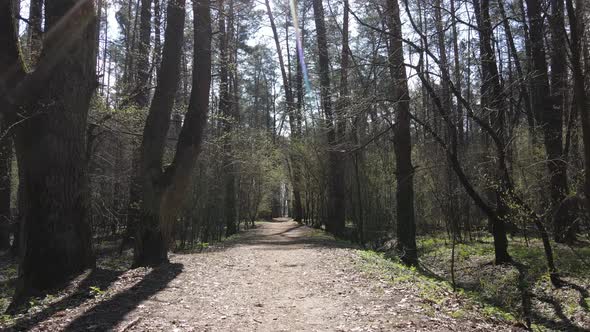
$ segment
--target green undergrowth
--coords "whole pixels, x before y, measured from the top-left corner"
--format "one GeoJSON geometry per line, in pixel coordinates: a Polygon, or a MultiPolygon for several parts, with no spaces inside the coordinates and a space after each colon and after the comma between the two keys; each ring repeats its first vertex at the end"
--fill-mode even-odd
{"type": "MultiPolygon", "coordinates": [[[[509,265],[496,266],[492,264],[494,258],[493,243],[491,237],[485,237],[475,241],[455,244],[455,279],[457,286],[470,292],[480,300],[510,313],[519,319],[524,321],[522,288],[526,288],[531,300],[530,318],[532,323],[533,330],[544,331],[558,330],[569,331],[581,331],[590,329],[589,293],[590,285],[590,245],[578,245],[574,247],[552,243],[553,247],[556,267],[564,283],[563,287],[556,288],[552,285],[547,268],[542,242],[535,238],[526,240],[520,237],[511,238],[509,242],[509,252],[514,260],[524,267],[525,277],[519,281],[520,273],[515,266],[509,265]]],[[[438,280],[451,281],[451,259],[452,245],[447,238],[425,237],[418,240],[421,264],[430,271],[438,280]]]]}
{"type": "Polygon", "coordinates": [[[9,304],[13,293],[16,279],[18,275],[18,271],[16,261],[17,260],[9,258],[8,253],[5,253],[0,260],[0,325],[5,320],[9,319],[9,316],[2,316],[2,315],[9,304]]]}
{"type": "Polygon", "coordinates": [[[518,322],[515,316],[499,307],[487,303],[481,300],[478,294],[461,289],[454,290],[449,282],[429,276],[427,272],[423,271],[418,268],[405,266],[396,257],[369,250],[357,250],[362,262],[361,268],[364,272],[389,281],[393,285],[404,289],[419,296],[425,313],[432,316],[438,311],[457,319],[489,319],[514,324],[518,322]]]}

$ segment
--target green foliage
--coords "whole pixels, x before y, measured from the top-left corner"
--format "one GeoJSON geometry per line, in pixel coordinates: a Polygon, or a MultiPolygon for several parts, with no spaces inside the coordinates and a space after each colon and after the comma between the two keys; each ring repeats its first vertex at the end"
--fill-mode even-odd
{"type": "Polygon", "coordinates": [[[426,313],[441,310],[453,318],[476,317],[480,315],[488,318],[512,322],[516,321],[514,315],[492,304],[485,302],[478,293],[469,292],[459,289],[454,293],[449,282],[427,275],[422,271],[414,267],[408,267],[401,263],[397,257],[367,250],[359,250],[358,254],[362,261],[361,268],[364,272],[386,279],[393,284],[419,295],[424,301],[426,313]],[[453,302],[460,303],[459,308],[453,302]]]}
{"type": "Polygon", "coordinates": [[[5,325],[11,325],[14,321],[14,317],[10,315],[2,314],[4,315],[0,315],[0,326],[5,325]]]}
{"type": "MultiPolygon", "coordinates": [[[[456,244],[455,253],[455,279],[459,287],[465,287],[476,299],[493,305],[485,310],[491,315],[502,318],[506,312],[516,317],[522,317],[522,295],[518,285],[524,285],[531,291],[533,308],[538,316],[550,321],[560,322],[560,314],[553,309],[558,307],[569,317],[588,317],[578,290],[566,288],[556,289],[552,286],[546,264],[542,242],[537,238],[529,238],[528,243],[521,237],[513,237],[509,244],[509,250],[514,260],[523,264],[527,271],[527,279],[519,280],[519,271],[513,266],[495,266],[491,264],[493,260],[493,243],[491,237],[485,236],[476,241],[456,244]],[[500,312],[494,313],[495,308],[502,308],[500,312]],[[553,305],[547,305],[552,301],[553,305]]],[[[586,246],[572,248],[559,244],[553,244],[557,269],[567,282],[587,290],[590,285],[590,267],[581,261],[581,257],[590,257],[590,247],[586,246]]],[[[420,238],[418,242],[422,263],[444,280],[450,280],[451,243],[441,235],[420,238]]],[[[544,323],[540,327],[554,329],[554,325],[544,323]]]]}
{"type": "Polygon", "coordinates": [[[89,287],[89,294],[94,297],[97,297],[102,295],[106,292],[103,290],[102,290],[97,286],[93,286],[89,287]]]}

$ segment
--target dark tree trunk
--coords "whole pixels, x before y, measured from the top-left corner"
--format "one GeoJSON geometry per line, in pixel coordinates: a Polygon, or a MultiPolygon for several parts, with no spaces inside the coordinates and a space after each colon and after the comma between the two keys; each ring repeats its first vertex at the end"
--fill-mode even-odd
{"type": "Polygon", "coordinates": [[[135,96],[133,96],[134,102],[139,108],[146,108],[149,103],[149,99],[150,91],[148,87],[149,82],[150,70],[149,62],[150,48],[151,24],[151,19],[152,15],[151,8],[152,0],[141,0],[140,15],[140,25],[139,40],[137,56],[137,75],[135,96]]]}
{"type": "Polygon", "coordinates": [[[517,79],[519,83],[525,111],[529,128],[530,135],[535,135],[534,127],[535,123],[534,117],[530,101],[530,97],[527,86],[526,80],[519,56],[519,53],[515,44],[510,23],[505,12],[504,4],[503,0],[498,0],[498,8],[502,19],[507,41],[510,51],[517,73],[517,79]]]}
{"type": "MultiPolygon", "coordinates": [[[[148,107],[149,103],[150,90],[148,89],[150,75],[149,62],[150,39],[151,29],[151,0],[141,0],[140,15],[140,33],[137,57],[137,74],[136,87],[131,98],[134,105],[142,109],[148,107]]],[[[125,235],[119,251],[122,251],[126,243],[130,242],[136,231],[136,226],[141,220],[140,204],[141,200],[141,184],[139,167],[140,151],[134,147],[132,154],[132,174],[130,179],[129,192],[129,199],[127,209],[127,217],[125,235]]]]}
{"type": "MultiPolygon", "coordinates": [[[[567,164],[563,149],[563,117],[565,106],[565,96],[567,88],[566,82],[567,78],[567,67],[564,61],[567,57],[566,50],[566,33],[564,25],[564,0],[550,0],[551,10],[550,23],[551,31],[551,74],[550,78],[551,90],[551,99],[552,110],[545,117],[546,132],[545,137],[545,144],[548,160],[548,169],[550,173],[550,189],[553,211],[558,211],[559,206],[568,194],[567,164]]],[[[558,242],[572,243],[575,239],[575,229],[572,225],[572,221],[567,214],[554,213],[553,217],[554,239],[558,242]]]]}
{"type": "MultiPolygon", "coordinates": [[[[96,85],[96,19],[93,1],[62,0],[47,3],[45,10],[45,31],[52,31],[46,35],[37,71],[22,79],[29,83],[20,86],[43,86],[38,92],[34,89],[28,90],[30,97],[36,100],[26,103],[29,119],[18,127],[15,140],[16,149],[20,155],[19,171],[24,182],[22,195],[21,258],[19,268],[19,277],[13,301],[9,309],[14,310],[31,294],[51,288],[65,281],[69,277],[95,264],[91,248],[91,236],[87,218],[89,198],[86,163],[86,125],[90,100],[96,85]],[[47,78],[43,82],[35,81],[39,77],[47,78]],[[62,40],[64,35],[70,36],[67,41],[62,40]]],[[[13,64],[22,61],[17,55],[13,64]]],[[[14,38],[11,47],[18,45],[14,38]]]]}
{"type": "MultiPolygon", "coordinates": [[[[12,138],[8,135],[0,139],[0,250],[5,250],[10,248],[10,237],[12,225],[11,206],[11,180],[12,176],[11,172],[12,166],[12,138]]],[[[0,123],[0,132],[5,133],[8,128],[8,122],[4,118],[0,123]]]]}
{"type": "Polygon", "coordinates": [[[169,0],[168,5],[168,23],[166,27],[162,63],[158,77],[158,82],[144,130],[141,159],[142,198],[142,221],[138,226],[133,266],[153,266],[166,262],[168,247],[177,212],[181,207],[191,182],[192,173],[200,150],[205,126],[207,121],[211,75],[211,26],[209,2],[205,0],[193,1],[194,23],[194,56],[192,89],[188,108],[176,147],[176,151],[172,163],[163,170],[162,159],[180,72],[180,61],[182,50],[185,13],[185,0],[169,0]]]}
{"type": "MultiPolygon", "coordinates": [[[[527,0],[527,13],[531,23],[530,36],[533,73],[532,74],[532,103],[537,122],[542,128],[547,159],[547,167],[549,175],[549,187],[551,198],[551,209],[556,209],[567,194],[567,165],[564,159],[562,139],[563,87],[565,71],[565,45],[563,23],[563,1],[551,0],[552,13],[551,18],[552,40],[553,46],[552,50],[551,91],[550,87],[548,69],[544,44],[544,29],[540,0],[527,0]]],[[[554,237],[557,242],[572,241],[573,232],[568,237],[565,232],[568,228],[568,217],[557,213],[554,217],[554,237]]]]}
{"type": "Polygon", "coordinates": [[[505,220],[508,210],[502,195],[508,190],[509,182],[506,166],[504,135],[504,101],[499,79],[499,75],[494,52],[492,46],[492,29],[489,11],[490,0],[482,0],[480,5],[480,0],[474,0],[474,7],[478,24],[480,37],[480,45],[482,76],[481,97],[482,110],[489,110],[489,115],[491,126],[496,134],[497,138],[495,142],[497,155],[496,160],[497,167],[495,177],[499,183],[499,187],[496,191],[496,216],[490,220],[492,228],[492,234],[494,238],[495,258],[496,265],[511,262],[511,258],[507,249],[508,242],[505,227],[505,220]]]}
{"type": "Polygon", "coordinates": [[[394,146],[396,162],[396,174],[397,186],[396,191],[397,213],[397,236],[398,240],[397,249],[402,260],[407,265],[418,265],[418,256],[416,246],[416,234],[414,200],[414,168],[411,161],[412,157],[412,147],[410,125],[411,120],[410,107],[410,98],[404,61],[400,13],[399,5],[397,0],[388,0],[387,3],[389,15],[388,22],[390,26],[389,47],[388,53],[390,74],[394,82],[393,89],[394,99],[397,103],[394,132],[394,146]]]}
{"type": "Polygon", "coordinates": [[[584,179],[584,190],[586,198],[586,207],[590,212],[590,170],[590,141],[590,117],[588,113],[588,98],[585,86],[585,77],[583,61],[582,39],[585,31],[585,22],[583,6],[586,4],[581,0],[576,0],[574,9],[574,0],[566,0],[567,10],[571,34],[571,40],[570,44],[572,69],[574,82],[574,95],[575,107],[581,119],[582,135],[583,135],[585,176],[584,179]]]}
{"type": "Polygon", "coordinates": [[[226,24],[226,16],[228,17],[229,29],[231,32],[231,23],[232,19],[231,14],[233,5],[230,0],[229,9],[229,13],[224,12],[226,8],[223,0],[219,0],[219,5],[219,61],[219,75],[220,79],[219,92],[219,112],[222,116],[223,154],[224,199],[224,214],[226,229],[225,235],[230,236],[237,233],[236,206],[236,187],[235,170],[232,153],[232,131],[235,120],[232,110],[233,107],[232,98],[230,94],[230,50],[229,46],[230,38],[226,24]]]}
{"type": "Polygon", "coordinates": [[[172,109],[180,75],[180,63],[184,38],[185,0],[172,0],[168,2],[167,14],[167,22],[161,67],[158,74],[158,81],[144,130],[142,144],[140,150],[140,187],[141,203],[140,221],[136,226],[136,234],[133,266],[154,266],[167,261],[168,239],[171,233],[168,227],[164,228],[160,227],[160,222],[162,191],[158,182],[160,181],[163,154],[170,122],[172,109]]]}
{"type": "Polygon", "coordinates": [[[40,55],[41,50],[42,46],[42,12],[43,0],[31,0],[29,7],[29,17],[28,19],[29,23],[27,29],[27,38],[29,50],[29,63],[34,66],[37,62],[40,55]]]}
{"type": "Polygon", "coordinates": [[[329,187],[326,229],[333,234],[339,235],[343,233],[345,225],[345,214],[344,175],[344,171],[341,154],[338,150],[337,141],[337,135],[334,120],[335,122],[332,106],[330,76],[330,69],[328,49],[323,5],[322,0],[313,0],[313,8],[316,27],[316,34],[318,47],[319,61],[320,94],[321,104],[325,114],[327,131],[329,168],[329,187]]]}

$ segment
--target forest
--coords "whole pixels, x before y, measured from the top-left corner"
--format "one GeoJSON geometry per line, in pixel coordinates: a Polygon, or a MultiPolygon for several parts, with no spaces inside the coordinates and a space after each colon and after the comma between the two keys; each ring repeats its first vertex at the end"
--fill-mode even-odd
{"type": "Polygon", "coordinates": [[[15,331],[402,331],[429,330],[590,331],[590,132],[590,1],[581,0],[0,0],[0,330],[15,331]]]}

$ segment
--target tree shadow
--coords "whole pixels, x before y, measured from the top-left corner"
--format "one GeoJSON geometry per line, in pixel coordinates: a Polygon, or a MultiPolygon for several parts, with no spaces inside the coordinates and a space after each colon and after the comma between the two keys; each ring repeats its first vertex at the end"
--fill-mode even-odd
{"type": "Polygon", "coordinates": [[[138,283],[129,289],[112,297],[108,300],[100,303],[70,323],[65,329],[65,331],[84,331],[90,329],[101,331],[111,331],[130,312],[134,310],[140,303],[167,287],[167,285],[181,273],[183,269],[183,265],[178,263],[172,264],[164,264],[154,269],[138,283]]]}
{"type": "Polygon", "coordinates": [[[587,302],[586,301],[587,298],[590,298],[590,294],[588,290],[584,287],[565,280],[561,280],[563,287],[565,287],[573,289],[579,292],[580,297],[578,303],[582,309],[583,308],[586,312],[590,311],[590,309],[587,302]]]}
{"type": "Polygon", "coordinates": [[[25,330],[45,320],[57,312],[78,306],[92,297],[90,290],[91,287],[96,287],[100,289],[107,289],[123,272],[119,271],[100,269],[94,269],[77,285],[72,293],[55,303],[53,303],[39,312],[32,315],[26,315],[21,319],[17,320],[13,328],[16,330],[25,330]]]}
{"type": "Polygon", "coordinates": [[[552,297],[546,296],[533,295],[533,297],[551,306],[556,316],[561,320],[559,321],[553,320],[543,316],[531,310],[531,315],[535,322],[540,323],[546,327],[557,328],[562,330],[575,332],[580,331],[589,331],[586,329],[584,329],[574,324],[565,314],[562,305],[552,297]]]}
{"type": "MultiPolygon", "coordinates": [[[[542,326],[550,330],[576,331],[590,331],[577,325],[568,318],[565,314],[562,305],[554,298],[550,296],[542,296],[534,294],[527,288],[530,281],[526,280],[528,272],[525,264],[514,262],[510,265],[518,270],[519,274],[519,286],[521,294],[522,306],[526,308],[524,313],[521,313],[528,326],[532,323],[542,326]],[[541,313],[533,310],[531,300],[534,298],[551,306],[558,320],[547,317],[541,313]]],[[[457,281],[455,287],[473,292],[478,295],[476,300],[508,311],[512,308],[505,307],[499,299],[492,298],[480,297],[482,289],[480,284],[476,282],[465,282],[457,281]]],[[[580,292],[580,298],[579,305],[587,311],[588,306],[584,299],[588,297],[588,290],[580,286],[561,280],[563,286],[572,288],[580,292]]],[[[447,278],[434,272],[427,267],[421,264],[416,270],[421,274],[429,278],[442,282],[451,282],[447,278]]]]}

